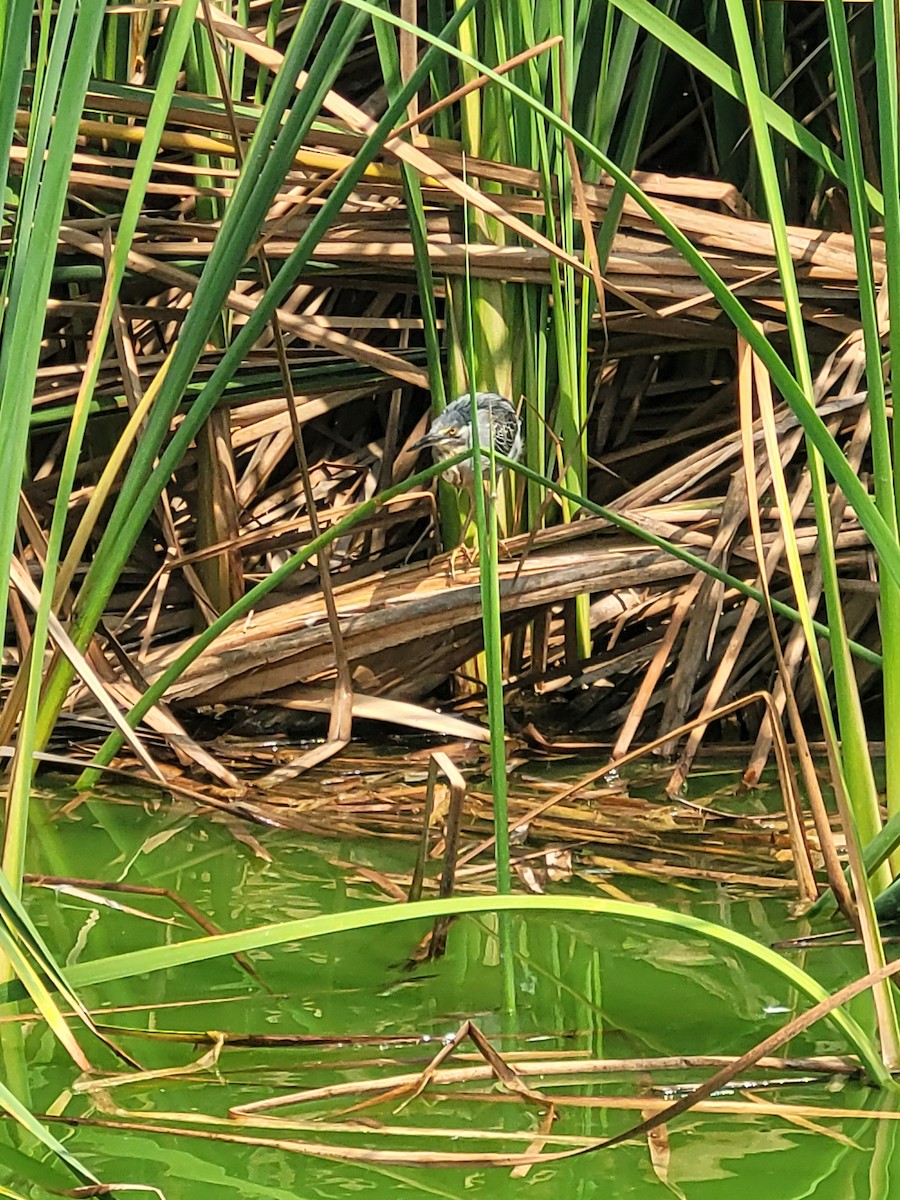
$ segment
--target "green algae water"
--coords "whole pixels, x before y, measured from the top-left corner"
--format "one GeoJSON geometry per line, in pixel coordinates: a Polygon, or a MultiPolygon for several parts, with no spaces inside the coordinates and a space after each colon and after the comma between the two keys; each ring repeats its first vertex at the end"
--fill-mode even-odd
{"type": "MultiPolygon", "coordinates": [[[[5,1078],[27,1088],[31,1110],[51,1115],[53,1134],[105,1183],[153,1188],[170,1200],[368,1196],[588,1198],[677,1196],[730,1200],[900,1196],[900,1122],[876,1118],[900,1107],[896,1099],[855,1080],[833,1077],[728,1093],[741,1112],[690,1112],[670,1125],[668,1150],[654,1162],[645,1139],[530,1169],[520,1177],[501,1167],[420,1167],[381,1161],[330,1161],[275,1144],[273,1138],[408,1157],[411,1152],[524,1152],[541,1130],[541,1110],[482,1080],[374,1105],[365,1091],[274,1110],[306,1125],[288,1132],[227,1124],[246,1144],[217,1140],[232,1106],[313,1089],[419,1072],[468,1019],[503,1053],[621,1058],[742,1053],[798,1011],[798,1000],[781,977],[706,939],[623,920],[544,913],[509,917],[509,962],[501,957],[498,916],[462,917],[451,926],[446,957],[411,967],[409,959],[429,926],[405,923],[254,951],[245,966],[228,957],[84,989],[81,996],[116,1043],[141,1066],[138,1074],[82,1036],[103,1075],[84,1081],[41,1021],[3,1023],[5,1078]],[[794,1119],[754,1112],[755,1098],[863,1114],[794,1119]],[[519,1140],[491,1138],[498,1130],[521,1135],[519,1140]],[[168,1131],[176,1124],[203,1137],[168,1131]]],[[[387,903],[390,883],[410,874],[415,848],[403,839],[312,840],[296,833],[234,824],[129,790],[71,805],[72,794],[62,791],[39,800],[29,866],[36,875],[114,881],[170,892],[188,902],[222,931],[387,903]]],[[[163,894],[103,893],[88,884],[30,887],[28,908],[59,961],[68,966],[203,935],[193,916],[163,894]]],[[[768,942],[800,932],[789,914],[790,892],[617,875],[614,882],[633,899],[679,908],[768,942]]],[[[76,1182],[6,1121],[0,1129],[0,1185],[31,1198],[76,1182]]],[[[549,1096],[642,1096],[656,1102],[674,1081],[702,1082],[711,1069],[686,1072],[527,1079],[549,1096]]],[[[637,1124],[640,1110],[559,1106],[549,1150],[570,1149],[637,1124]]],[[[864,973],[859,951],[795,952],[799,961],[827,987],[835,988],[864,973]]],[[[822,1023],[784,1049],[793,1056],[847,1051],[834,1027],[822,1023]]],[[[474,1067],[482,1062],[466,1042],[443,1066],[474,1067]]],[[[590,877],[546,886],[561,891],[591,887],[590,877]]],[[[862,998],[851,1010],[870,1029],[869,1003],[862,998]]]]}

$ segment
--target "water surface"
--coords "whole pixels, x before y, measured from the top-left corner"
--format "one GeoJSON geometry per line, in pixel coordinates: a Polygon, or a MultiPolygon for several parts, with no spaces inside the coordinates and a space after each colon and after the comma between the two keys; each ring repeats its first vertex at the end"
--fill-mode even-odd
{"type": "MultiPolygon", "coordinates": [[[[375,1037],[380,1044],[225,1048],[214,1065],[187,1074],[140,1080],[91,1094],[71,1093],[78,1074],[41,1023],[25,1025],[24,1052],[34,1110],[112,1121],[189,1112],[225,1116],[230,1105],[331,1083],[420,1069],[466,1018],[474,1021],[497,1049],[617,1057],[742,1053],[797,1010],[797,998],[778,976],[705,939],[628,921],[558,913],[511,917],[509,961],[501,962],[496,916],[462,917],[451,930],[446,958],[409,970],[406,960],[429,927],[412,922],[251,953],[256,980],[227,958],[86,989],[84,998],[145,1070],[189,1066],[210,1046],[164,1039],[165,1031],[375,1037]],[[505,1011],[504,987],[515,995],[515,1014],[505,1011]],[[387,1040],[405,1035],[413,1042],[398,1047],[387,1040]],[[154,1039],[127,1030],[152,1030],[154,1039]]],[[[328,1162],[269,1146],[238,1146],[159,1133],[57,1124],[53,1131],[104,1181],[156,1186],[171,1200],[267,1197],[405,1196],[658,1197],[666,1191],[707,1200],[788,1200],[900,1195],[897,1124],[867,1116],[799,1123],[757,1114],[694,1114],[672,1125],[666,1183],[655,1173],[645,1140],[531,1170],[523,1179],[497,1168],[421,1168],[328,1162]]],[[[250,840],[238,840],[226,822],[138,792],[120,791],[70,807],[71,792],[43,796],[32,842],[31,870],[166,888],[196,905],[220,929],[229,930],[389,902],[382,890],[357,872],[359,866],[399,878],[411,870],[415,847],[404,839],[314,840],[295,832],[252,828],[250,840]]],[[[71,964],[196,936],[201,932],[165,897],[117,895],[105,904],[95,894],[31,888],[29,908],[61,961],[71,964]]],[[[612,881],[634,899],[676,907],[769,942],[799,931],[791,921],[789,892],[599,874],[548,885],[564,894],[612,881]]],[[[538,1131],[540,1110],[473,1083],[462,1098],[437,1099],[427,1093],[399,1112],[397,1102],[363,1110],[358,1118],[420,1129],[538,1131]]],[[[859,1082],[832,1080],[779,1087],[766,1098],[875,1112],[895,1102],[859,1082]]],[[[319,1143],[403,1150],[525,1150],[527,1142],[478,1142],[458,1136],[380,1138],[365,1130],[357,1136],[296,1133],[319,1143]]],[[[636,1112],[563,1108],[554,1132],[593,1138],[607,1136],[639,1120],[636,1112]]],[[[826,986],[837,987],[863,972],[857,950],[795,954],[826,986]]],[[[676,1077],[659,1075],[575,1079],[561,1093],[635,1095],[676,1077]]],[[[791,1045],[791,1054],[840,1053],[848,1049],[831,1026],[822,1024],[791,1045]]],[[[292,1114],[336,1118],[338,1103],[290,1109],[292,1114]]],[[[0,1164],[0,1182],[21,1186],[12,1159],[0,1164]]],[[[91,1056],[112,1071],[115,1060],[91,1046],[91,1056]]],[[[868,1027],[869,1005],[860,1000],[852,1011],[868,1027]]]]}

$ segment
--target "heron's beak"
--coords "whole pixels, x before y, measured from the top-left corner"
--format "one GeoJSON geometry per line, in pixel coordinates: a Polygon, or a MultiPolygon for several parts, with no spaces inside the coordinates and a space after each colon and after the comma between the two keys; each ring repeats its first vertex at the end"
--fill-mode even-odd
{"type": "Polygon", "coordinates": [[[447,440],[446,435],[439,432],[435,433],[427,433],[409,448],[409,452],[418,452],[424,449],[439,445],[447,440]]]}

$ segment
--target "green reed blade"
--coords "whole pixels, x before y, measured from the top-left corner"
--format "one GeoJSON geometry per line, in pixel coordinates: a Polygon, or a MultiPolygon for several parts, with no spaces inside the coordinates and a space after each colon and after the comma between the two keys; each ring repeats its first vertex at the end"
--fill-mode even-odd
{"type": "MultiPolygon", "coordinates": [[[[829,994],[815,979],[785,957],[733,930],[675,911],[638,904],[589,897],[491,896],[459,897],[361,909],[356,911],[298,919],[233,933],[195,939],[74,965],[68,971],[70,982],[80,987],[90,986],[256,949],[281,945],[298,940],[414,920],[431,923],[438,916],[499,911],[527,914],[566,912],[645,923],[702,938],[740,954],[774,971],[790,986],[817,1003],[827,999],[829,994]]],[[[887,1088],[894,1086],[880,1059],[877,1047],[852,1016],[838,1007],[827,1019],[849,1044],[876,1083],[887,1088]]]]}

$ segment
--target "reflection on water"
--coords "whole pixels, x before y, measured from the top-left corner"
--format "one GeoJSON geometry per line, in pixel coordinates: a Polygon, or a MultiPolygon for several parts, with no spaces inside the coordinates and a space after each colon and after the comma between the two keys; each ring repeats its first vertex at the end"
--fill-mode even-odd
{"type": "MultiPolygon", "coordinates": [[[[137,1112],[164,1126],[167,1114],[204,1113],[225,1117],[230,1106],[331,1083],[420,1070],[466,1017],[473,1020],[498,1049],[614,1057],[739,1053],[782,1024],[796,1001],[780,979],[723,947],[617,919],[587,919],[564,913],[510,918],[511,974],[517,1008],[513,1018],[503,1012],[504,974],[495,915],[462,918],[452,926],[447,957],[409,972],[405,965],[424,929],[406,924],[253,952],[255,979],[229,958],[88,989],[84,997],[146,1071],[195,1063],[209,1048],[206,1030],[261,1035],[376,1036],[377,1044],[226,1046],[206,1069],[65,1096],[78,1076],[42,1024],[29,1023],[24,1040],[34,1109],[113,1121],[137,1112]],[[197,1043],[164,1035],[196,1031],[197,1043]],[[127,1029],[153,1031],[153,1038],[128,1035],[127,1029]],[[390,1043],[411,1034],[410,1045],[390,1043]]],[[[890,1196],[898,1122],[856,1117],[791,1124],[753,1111],[752,1097],[744,1113],[689,1113],[671,1128],[668,1163],[654,1168],[645,1141],[533,1169],[520,1179],[499,1168],[418,1169],[328,1162],[266,1145],[239,1145],[119,1129],[56,1125],[53,1130],[102,1180],[158,1186],[170,1200],[242,1197],[426,1196],[649,1197],[670,1191],[690,1197],[843,1200],[850,1196],[890,1196]]],[[[39,807],[30,867],[34,872],[128,882],[178,893],[224,930],[387,902],[382,891],[353,868],[409,874],[415,849],[405,841],[318,842],[284,831],[253,830],[251,840],[237,840],[222,821],[132,794],[88,801],[69,813],[55,795],[39,807]]],[[[103,895],[82,890],[32,889],[28,898],[35,920],[60,959],[72,964],[199,935],[196,924],[166,896],[103,895]]],[[[359,1137],[308,1131],[290,1134],[320,1143],[420,1150],[525,1150],[528,1142],[468,1142],[443,1131],[438,1138],[373,1136],[378,1123],[427,1129],[538,1131],[541,1112],[480,1083],[462,1095],[438,1100],[428,1092],[399,1112],[397,1103],[362,1109],[356,1117],[369,1123],[359,1137]]],[[[615,881],[634,899],[677,906],[768,942],[793,933],[786,893],[734,892],[722,884],[674,886],[631,875],[615,881]]],[[[894,1102],[857,1083],[807,1083],[765,1092],[765,1099],[875,1111],[894,1102]]],[[[651,1088],[677,1077],[632,1075],[532,1083],[558,1095],[660,1095],[651,1088]]],[[[561,1106],[553,1132],[572,1137],[601,1138],[637,1122],[639,1113],[561,1106]]],[[[800,960],[829,987],[860,974],[858,952],[846,949],[800,960]]],[[[791,1045],[790,1054],[839,1053],[846,1048],[832,1028],[822,1025],[791,1045]]],[[[287,1109],[284,1114],[340,1120],[341,1101],[287,1109]]],[[[0,1182],[15,1186],[15,1159],[0,1156],[0,1182]]],[[[583,878],[556,887],[592,889],[583,878]]],[[[853,1012],[868,1023],[864,1001],[853,1012]]]]}

